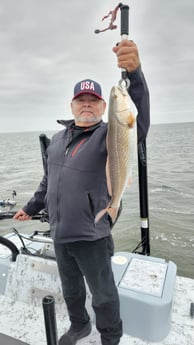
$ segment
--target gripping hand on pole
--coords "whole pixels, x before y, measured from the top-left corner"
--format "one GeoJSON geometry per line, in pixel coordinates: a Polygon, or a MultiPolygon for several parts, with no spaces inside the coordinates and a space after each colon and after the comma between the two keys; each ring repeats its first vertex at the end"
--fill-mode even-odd
{"type": "Polygon", "coordinates": [[[118,67],[127,70],[128,73],[135,71],[140,65],[140,60],[137,46],[136,45],[133,41],[127,39],[123,39],[119,44],[114,47],[113,48],[113,52],[116,54],[117,58],[118,67]]]}

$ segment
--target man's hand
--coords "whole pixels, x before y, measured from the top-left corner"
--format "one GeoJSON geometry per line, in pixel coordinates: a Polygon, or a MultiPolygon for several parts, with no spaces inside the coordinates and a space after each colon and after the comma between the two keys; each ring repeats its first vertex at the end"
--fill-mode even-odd
{"type": "Polygon", "coordinates": [[[117,55],[118,67],[121,68],[125,69],[129,72],[133,72],[134,71],[139,67],[140,63],[139,55],[138,50],[136,44],[132,41],[125,39],[127,40],[122,40],[117,46],[113,47],[113,52],[117,55]]]}
{"type": "Polygon", "coordinates": [[[27,220],[29,220],[33,218],[30,216],[25,212],[21,209],[22,210],[20,210],[14,215],[13,219],[22,221],[27,220]]]}

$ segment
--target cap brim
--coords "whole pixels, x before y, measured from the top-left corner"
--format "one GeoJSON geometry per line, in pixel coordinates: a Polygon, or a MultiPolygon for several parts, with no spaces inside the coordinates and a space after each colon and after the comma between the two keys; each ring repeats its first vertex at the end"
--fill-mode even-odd
{"type": "Polygon", "coordinates": [[[79,96],[83,94],[90,94],[96,96],[98,99],[103,100],[103,98],[99,95],[97,93],[93,92],[89,91],[91,92],[84,91],[82,92],[80,92],[75,95],[74,96],[72,99],[73,100],[77,98],[79,96]]]}

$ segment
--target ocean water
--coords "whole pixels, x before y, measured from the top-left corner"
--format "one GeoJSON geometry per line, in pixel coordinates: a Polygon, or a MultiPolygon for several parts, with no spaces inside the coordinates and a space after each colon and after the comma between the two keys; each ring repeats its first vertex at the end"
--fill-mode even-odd
{"type": "MultiPolygon", "coordinates": [[[[178,275],[194,278],[194,162],[194,156],[193,152],[194,142],[194,122],[191,123],[152,125],[148,134],[147,143],[148,185],[150,239],[151,255],[175,262],[178,270],[178,275]]],[[[15,199],[17,203],[15,210],[21,208],[33,194],[39,183],[43,174],[41,152],[40,154],[39,136],[41,132],[24,132],[20,133],[0,133],[0,199],[12,198],[12,191],[16,189],[17,195],[15,199]]],[[[123,199],[123,211],[113,231],[114,242],[116,251],[132,251],[137,245],[141,239],[140,230],[139,201],[137,167],[137,160],[135,159],[133,170],[133,181],[131,186],[126,189],[123,199]]],[[[11,220],[0,220],[0,234],[10,232],[14,226],[20,232],[30,233],[35,230],[41,230],[48,229],[48,224],[37,221],[20,222],[11,220]]],[[[52,137],[53,132],[46,132],[47,136],[52,137]]]]}

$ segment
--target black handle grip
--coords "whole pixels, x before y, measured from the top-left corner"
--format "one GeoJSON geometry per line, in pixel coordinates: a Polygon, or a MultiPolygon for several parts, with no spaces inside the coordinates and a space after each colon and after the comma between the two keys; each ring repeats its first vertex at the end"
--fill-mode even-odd
{"type": "Polygon", "coordinates": [[[129,6],[127,5],[123,5],[120,7],[121,13],[121,36],[125,34],[126,35],[130,34],[129,33],[129,6]]]}

